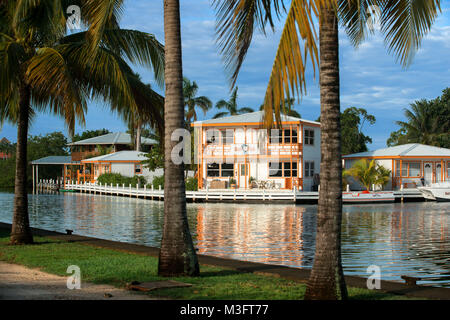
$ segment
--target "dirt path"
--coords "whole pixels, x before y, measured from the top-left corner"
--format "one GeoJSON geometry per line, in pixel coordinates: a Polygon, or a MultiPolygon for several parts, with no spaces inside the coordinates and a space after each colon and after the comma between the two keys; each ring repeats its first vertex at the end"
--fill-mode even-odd
{"type": "Polygon", "coordinates": [[[72,290],[68,289],[66,283],[67,277],[58,276],[50,274],[18,265],[6,263],[0,261],[0,299],[39,300],[151,300],[155,299],[142,294],[113,287],[109,285],[97,285],[81,281],[81,289],[77,290],[72,290]]]}

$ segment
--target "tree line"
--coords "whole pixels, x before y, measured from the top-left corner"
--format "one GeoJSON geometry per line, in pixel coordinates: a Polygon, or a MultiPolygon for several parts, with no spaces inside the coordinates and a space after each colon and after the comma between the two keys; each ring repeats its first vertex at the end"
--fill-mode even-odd
{"type": "Polygon", "coordinates": [[[400,129],[396,131],[392,132],[387,142],[388,146],[402,145],[408,143],[418,143],[445,148],[450,148],[450,87],[443,90],[442,95],[434,99],[428,100],[424,99],[418,100],[410,104],[410,109],[404,108],[404,114],[407,121],[398,121],[396,122],[400,129]]]}

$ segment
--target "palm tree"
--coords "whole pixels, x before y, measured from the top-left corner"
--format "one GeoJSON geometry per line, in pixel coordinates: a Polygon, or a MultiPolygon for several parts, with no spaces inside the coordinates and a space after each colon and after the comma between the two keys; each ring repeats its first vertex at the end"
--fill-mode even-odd
{"type": "Polygon", "coordinates": [[[201,96],[197,97],[198,87],[197,83],[195,81],[191,82],[188,78],[184,77],[183,80],[183,85],[184,105],[186,108],[185,112],[186,114],[186,124],[189,128],[189,125],[192,120],[197,121],[196,106],[200,108],[206,116],[206,112],[212,108],[212,103],[210,99],[205,96],[201,96]]]}
{"type": "MultiPolygon", "coordinates": [[[[280,106],[280,112],[285,115],[298,118],[301,118],[301,115],[294,109],[293,108],[294,102],[295,104],[295,99],[293,98],[286,98],[284,101],[284,107],[282,106],[280,106]]],[[[263,103],[260,107],[260,111],[263,111],[264,109],[264,105],[263,103]]]]}
{"type": "Polygon", "coordinates": [[[196,253],[191,236],[187,219],[184,174],[184,163],[176,164],[172,159],[172,151],[178,142],[172,141],[171,137],[174,130],[184,127],[184,111],[181,40],[180,23],[180,13],[179,0],[164,0],[164,16],[165,50],[166,63],[165,68],[165,83],[166,87],[164,113],[165,124],[164,163],[165,172],[164,191],[164,222],[158,268],[158,275],[163,276],[187,275],[194,276],[199,274],[199,267],[196,253]]]}
{"type": "Polygon", "coordinates": [[[373,185],[379,185],[384,186],[389,180],[391,172],[387,169],[382,166],[377,164],[375,160],[370,161],[366,159],[361,159],[354,163],[354,164],[351,168],[344,171],[343,173],[343,177],[351,176],[358,180],[366,189],[369,192],[372,186],[373,185]]]}
{"type": "MultiPolygon", "coordinates": [[[[313,267],[307,287],[305,299],[347,299],[347,292],[342,270],[340,235],[342,215],[342,177],[341,154],[340,117],[338,34],[338,20],[343,24],[354,46],[359,45],[367,35],[368,20],[373,18],[370,6],[377,5],[380,9],[381,31],[386,34],[389,50],[394,52],[405,67],[409,64],[424,35],[428,32],[440,9],[438,0],[429,1],[407,0],[394,1],[368,0],[351,1],[345,0],[292,0],[289,8],[267,88],[264,103],[264,124],[268,129],[280,124],[280,109],[286,97],[304,94],[306,84],[305,73],[308,58],[314,69],[319,65],[319,71],[321,98],[321,185],[317,218],[316,249],[313,267]],[[320,60],[314,23],[317,19],[319,26],[320,60]]],[[[231,75],[231,85],[234,86],[241,66],[251,43],[254,28],[258,27],[264,32],[268,23],[274,29],[273,15],[278,17],[286,11],[282,0],[251,0],[243,2],[239,1],[214,0],[218,20],[216,29],[221,52],[224,56],[226,67],[231,75]]]]}
{"type": "Polygon", "coordinates": [[[429,102],[423,99],[410,104],[411,110],[405,108],[404,113],[407,121],[397,121],[398,125],[407,132],[407,140],[430,145],[438,145],[439,125],[439,119],[432,108],[432,102],[429,102]]]}
{"type": "Polygon", "coordinates": [[[227,115],[237,115],[247,113],[255,111],[254,110],[248,107],[238,108],[237,101],[237,94],[238,88],[236,87],[233,91],[230,97],[230,100],[227,101],[223,100],[223,99],[217,102],[215,107],[219,109],[225,108],[227,111],[217,113],[213,118],[215,118],[214,119],[223,117],[227,115]]]}
{"type": "Polygon", "coordinates": [[[136,103],[136,109],[126,108],[121,108],[117,107],[117,111],[119,114],[127,124],[130,133],[132,137],[132,147],[137,151],[141,151],[141,140],[142,130],[147,126],[148,126],[159,134],[159,136],[163,135],[164,129],[164,118],[163,114],[164,106],[164,98],[152,89],[151,85],[142,83],[139,75],[134,73],[134,77],[129,77],[133,80],[130,82],[136,103]]]}
{"type": "Polygon", "coordinates": [[[164,69],[164,48],[152,35],[132,30],[124,30],[119,28],[117,15],[120,11],[121,1],[107,2],[100,0],[73,1],[80,5],[85,13],[82,17],[83,23],[88,27],[87,31],[67,35],[64,1],[23,1],[13,2],[0,2],[0,112],[1,118],[17,124],[16,168],[14,210],[11,237],[11,244],[33,243],[33,238],[29,226],[26,175],[27,163],[27,139],[30,117],[37,111],[49,111],[64,118],[70,134],[72,135],[76,120],[83,124],[87,105],[86,101],[91,98],[101,98],[111,103],[113,108],[136,108],[136,101],[130,86],[135,80],[131,69],[124,59],[153,68],[158,83],[162,84],[164,69]]]}

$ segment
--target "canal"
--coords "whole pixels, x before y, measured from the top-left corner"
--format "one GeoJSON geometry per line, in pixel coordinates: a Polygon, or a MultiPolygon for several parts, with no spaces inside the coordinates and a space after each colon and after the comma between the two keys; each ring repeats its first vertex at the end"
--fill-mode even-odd
{"type": "MultiPolygon", "coordinates": [[[[410,203],[345,205],[343,210],[342,245],[344,270],[346,275],[368,276],[367,269],[372,264],[380,267],[383,280],[401,281],[400,276],[405,275],[426,278],[418,284],[450,287],[450,203],[422,202],[410,203]]],[[[187,210],[192,234],[199,253],[214,256],[311,269],[314,255],[317,205],[204,203],[188,204],[187,210]]],[[[159,246],[163,221],[163,202],[131,198],[72,193],[29,195],[30,222],[33,227],[62,232],[71,228],[77,234],[118,241],[142,244],[152,246],[159,246]]],[[[0,222],[12,223],[13,193],[0,192],[0,222]]]]}

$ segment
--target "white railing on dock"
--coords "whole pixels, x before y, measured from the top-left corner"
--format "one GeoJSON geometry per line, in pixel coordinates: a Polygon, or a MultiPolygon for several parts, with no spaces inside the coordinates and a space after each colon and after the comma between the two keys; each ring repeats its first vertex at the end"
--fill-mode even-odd
{"type": "MultiPolygon", "coordinates": [[[[287,202],[306,201],[318,201],[318,192],[314,191],[284,190],[256,189],[207,189],[198,191],[186,191],[186,198],[193,201],[201,200],[212,201],[257,201],[261,202],[270,201],[283,201],[287,202]]],[[[76,181],[66,182],[65,186],[63,181],[46,180],[41,179],[37,186],[37,191],[48,191],[62,189],[78,191],[82,193],[123,196],[156,200],[163,200],[165,191],[160,188],[155,190],[152,185],[149,189],[147,186],[137,187],[115,184],[103,185],[100,183],[79,183],[76,181]]],[[[420,191],[416,189],[403,189],[398,191],[394,191],[395,198],[414,198],[421,197],[420,191]]]]}

